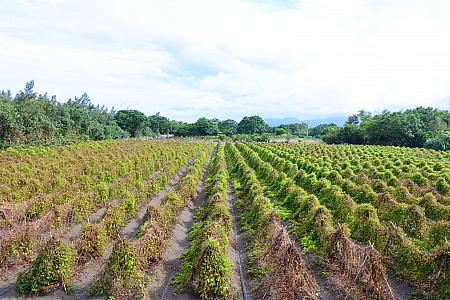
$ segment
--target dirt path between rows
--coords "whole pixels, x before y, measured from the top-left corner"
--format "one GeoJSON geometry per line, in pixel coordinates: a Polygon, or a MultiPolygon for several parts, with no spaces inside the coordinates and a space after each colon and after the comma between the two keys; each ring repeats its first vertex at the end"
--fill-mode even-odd
{"type": "MultiPolygon", "coordinates": [[[[316,281],[318,286],[318,295],[319,299],[323,300],[346,299],[352,299],[345,296],[330,285],[330,273],[322,259],[318,254],[314,253],[305,253],[302,248],[298,241],[297,237],[291,232],[290,227],[290,223],[287,221],[283,221],[282,224],[285,230],[288,232],[289,236],[296,246],[298,250],[302,255],[304,261],[307,268],[311,273],[316,281]]],[[[269,198],[271,201],[273,200],[269,198]]]]}
{"type": "Polygon", "coordinates": [[[233,296],[234,294],[233,299],[242,299],[246,300],[249,299],[248,294],[246,283],[245,270],[247,270],[245,263],[247,255],[248,254],[244,254],[245,250],[245,241],[242,233],[237,230],[237,216],[235,212],[234,207],[235,196],[232,190],[230,182],[228,182],[228,202],[229,208],[231,212],[232,218],[232,229],[229,246],[228,253],[232,265],[231,284],[233,296]]]}
{"type": "Polygon", "coordinates": [[[175,225],[169,245],[164,255],[164,261],[155,267],[151,275],[153,279],[148,286],[148,299],[165,299],[188,300],[199,299],[189,290],[185,290],[178,294],[174,294],[174,288],[171,284],[173,277],[180,267],[182,262],[181,256],[185,252],[189,245],[189,240],[188,235],[191,228],[195,221],[194,216],[197,209],[206,203],[205,181],[207,177],[210,163],[215,151],[217,143],[215,143],[214,148],[209,157],[203,173],[203,177],[198,183],[196,188],[197,194],[193,201],[189,201],[186,207],[181,211],[179,222],[175,225]]]}

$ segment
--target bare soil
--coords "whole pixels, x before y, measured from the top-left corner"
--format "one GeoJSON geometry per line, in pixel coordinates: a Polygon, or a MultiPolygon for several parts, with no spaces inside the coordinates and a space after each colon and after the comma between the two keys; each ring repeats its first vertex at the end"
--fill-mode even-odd
{"type": "MultiPolygon", "coordinates": [[[[251,242],[246,235],[246,232],[241,229],[237,220],[236,210],[232,210],[234,233],[235,231],[235,248],[238,254],[240,269],[241,274],[239,274],[240,284],[235,286],[235,290],[240,289],[240,293],[241,299],[259,299],[259,292],[261,285],[260,279],[249,276],[248,269],[249,269],[248,258],[249,252],[247,246],[251,242]]],[[[230,200],[232,205],[234,205],[235,197],[231,184],[229,184],[229,192],[232,196],[230,200]]],[[[265,299],[270,300],[267,296],[265,299]]]]}
{"type": "Polygon", "coordinates": [[[237,230],[237,222],[235,213],[233,205],[235,198],[230,183],[228,183],[228,204],[229,208],[232,213],[232,217],[233,229],[231,233],[229,246],[228,250],[228,254],[232,265],[231,282],[232,291],[233,299],[247,299],[247,288],[246,288],[243,262],[243,258],[241,254],[244,250],[244,241],[242,236],[237,230]]]}

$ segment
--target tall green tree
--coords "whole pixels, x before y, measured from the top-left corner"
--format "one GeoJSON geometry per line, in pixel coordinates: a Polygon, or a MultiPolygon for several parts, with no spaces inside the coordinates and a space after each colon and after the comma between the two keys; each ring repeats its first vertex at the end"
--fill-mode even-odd
{"type": "Polygon", "coordinates": [[[218,126],[219,132],[228,136],[236,135],[237,131],[238,124],[235,120],[229,119],[221,121],[218,122],[218,126]]]}
{"type": "Polygon", "coordinates": [[[114,117],[117,123],[122,129],[128,131],[132,137],[138,137],[142,135],[147,119],[144,113],[136,110],[121,110],[116,113],[114,117]]]}
{"type": "Polygon", "coordinates": [[[5,145],[14,143],[15,141],[19,141],[23,139],[22,132],[23,129],[22,120],[20,116],[16,110],[13,103],[10,101],[0,101],[0,148],[5,145]]]}
{"type": "Polygon", "coordinates": [[[196,135],[205,136],[209,135],[211,136],[216,135],[219,133],[218,124],[212,120],[202,117],[197,120],[194,124],[195,132],[196,135]]]}
{"type": "Polygon", "coordinates": [[[437,150],[443,150],[447,151],[450,150],[450,131],[446,131],[426,140],[424,147],[437,150]]]}
{"type": "Polygon", "coordinates": [[[354,124],[347,124],[341,129],[337,129],[329,128],[326,133],[323,137],[323,140],[328,143],[332,143],[334,144],[338,143],[355,144],[364,144],[364,138],[360,127],[354,124]]]}
{"type": "Polygon", "coordinates": [[[171,122],[167,117],[161,116],[159,112],[154,115],[148,116],[147,119],[149,125],[153,132],[157,134],[175,133],[174,132],[174,127],[175,123],[171,122]]]}
{"type": "Polygon", "coordinates": [[[307,124],[305,123],[295,123],[291,124],[284,124],[273,128],[273,131],[276,135],[285,134],[293,135],[298,136],[306,136],[307,134],[307,124]]]}
{"type": "Polygon", "coordinates": [[[265,133],[270,131],[270,128],[260,116],[255,115],[253,116],[249,116],[251,117],[246,116],[240,121],[237,127],[237,132],[241,134],[260,134],[265,133]]]}
{"type": "Polygon", "coordinates": [[[84,93],[80,98],[69,99],[66,103],[61,103],[56,100],[56,96],[49,97],[46,93],[42,95],[34,92],[34,80],[26,83],[26,87],[13,98],[10,91],[0,91],[0,147],[20,145],[39,145],[62,144],[82,140],[92,139],[96,140],[127,137],[127,133],[118,126],[112,113],[103,107],[92,105],[88,95],[84,93]]]}
{"type": "Polygon", "coordinates": [[[341,128],[329,130],[323,135],[323,140],[329,143],[341,143],[390,145],[414,147],[421,147],[425,146],[434,148],[446,149],[446,136],[444,132],[449,129],[450,123],[450,115],[448,111],[429,108],[418,107],[418,108],[397,112],[383,111],[381,114],[375,115],[362,111],[357,114],[350,116],[345,126],[341,128]]]}
{"type": "Polygon", "coordinates": [[[309,135],[314,136],[321,136],[325,135],[330,128],[337,128],[337,125],[333,123],[328,123],[330,124],[321,124],[314,127],[309,130],[309,135]]]}

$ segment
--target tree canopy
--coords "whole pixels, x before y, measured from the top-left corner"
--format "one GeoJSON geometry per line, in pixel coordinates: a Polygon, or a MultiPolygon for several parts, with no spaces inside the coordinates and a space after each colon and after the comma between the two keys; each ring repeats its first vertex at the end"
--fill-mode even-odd
{"type": "Polygon", "coordinates": [[[64,144],[82,140],[98,140],[145,136],[157,136],[161,134],[171,134],[182,137],[191,136],[246,136],[254,139],[269,140],[272,135],[287,136],[291,135],[301,137],[309,135],[320,138],[329,143],[368,144],[406,146],[411,147],[426,147],[439,150],[450,150],[450,115],[448,111],[421,107],[398,112],[385,111],[376,115],[363,111],[350,116],[344,126],[339,127],[334,124],[322,124],[308,130],[307,124],[301,123],[282,125],[270,128],[259,115],[245,116],[239,123],[232,119],[220,120],[201,117],[194,123],[172,120],[157,113],[149,116],[137,110],[120,110],[116,112],[94,104],[86,93],[65,102],[58,102],[55,96],[49,97],[46,93],[42,95],[34,92],[34,81],[29,81],[19,93],[13,96],[11,92],[2,90],[0,94],[0,148],[21,145],[37,145],[64,144]]]}
{"type": "Polygon", "coordinates": [[[119,110],[114,117],[117,123],[121,128],[129,133],[133,137],[138,137],[142,135],[145,131],[146,127],[150,128],[147,123],[147,118],[145,114],[139,111],[135,110],[119,110]]]}
{"type": "Polygon", "coordinates": [[[307,136],[308,132],[308,127],[306,123],[293,123],[295,124],[290,124],[280,125],[276,127],[273,128],[273,132],[277,135],[284,135],[284,134],[296,136],[298,137],[307,136]]]}
{"type": "Polygon", "coordinates": [[[226,119],[228,120],[220,121],[218,122],[218,126],[219,132],[228,136],[232,136],[236,134],[237,132],[238,123],[234,120],[230,119],[226,119]]]}
{"type": "Polygon", "coordinates": [[[372,115],[362,111],[357,114],[350,116],[346,124],[341,128],[336,127],[330,130],[322,131],[323,135],[323,140],[328,143],[368,144],[416,147],[421,147],[425,146],[431,148],[447,150],[445,145],[450,127],[450,115],[448,111],[429,108],[418,107],[418,108],[397,112],[393,112],[385,111],[377,115],[372,115]]]}
{"type": "Polygon", "coordinates": [[[78,98],[70,99],[65,103],[59,103],[53,95],[50,99],[47,94],[39,95],[33,91],[35,81],[31,81],[26,84],[25,88],[13,97],[10,91],[0,91],[0,147],[19,145],[37,145],[64,144],[79,140],[98,140],[110,138],[123,138],[130,135],[118,126],[114,118],[114,112],[92,104],[88,95],[84,94],[78,98]]]}
{"type": "Polygon", "coordinates": [[[237,129],[237,133],[242,134],[261,134],[267,132],[269,132],[269,127],[265,122],[260,116],[255,115],[249,117],[245,116],[238,124],[237,129]]]}
{"type": "Polygon", "coordinates": [[[309,130],[309,135],[313,136],[314,137],[319,137],[325,135],[331,130],[337,129],[338,128],[336,124],[332,123],[328,123],[330,124],[321,124],[314,127],[309,130]]]}
{"type": "Polygon", "coordinates": [[[218,124],[214,121],[208,119],[204,117],[200,117],[194,124],[194,134],[192,135],[205,136],[211,136],[216,135],[219,133],[218,124]]]}

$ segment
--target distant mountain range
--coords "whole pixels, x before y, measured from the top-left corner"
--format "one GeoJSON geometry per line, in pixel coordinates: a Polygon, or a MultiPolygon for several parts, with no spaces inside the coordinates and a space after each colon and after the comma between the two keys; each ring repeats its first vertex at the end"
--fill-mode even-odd
{"type": "Polygon", "coordinates": [[[307,123],[309,127],[314,127],[321,124],[326,124],[333,123],[339,126],[342,126],[346,122],[348,117],[346,116],[340,116],[336,117],[333,117],[317,119],[307,120],[300,120],[296,118],[289,117],[285,118],[266,118],[265,121],[268,125],[272,127],[276,126],[283,125],[298,123],[307,123]]]}

